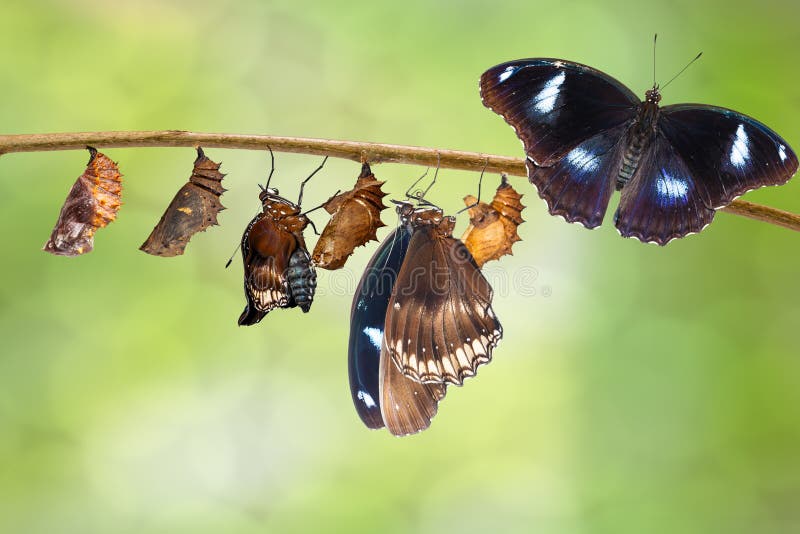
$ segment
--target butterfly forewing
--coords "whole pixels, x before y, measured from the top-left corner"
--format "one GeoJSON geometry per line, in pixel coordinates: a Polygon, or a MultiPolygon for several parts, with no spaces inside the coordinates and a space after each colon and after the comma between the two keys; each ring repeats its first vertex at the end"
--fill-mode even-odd
{"type": "Polygon", "coordinates": [[[464,379],[475,375],[479,365],[490,361],[492,350],[502,336],[502,329],[491,307],[492,290],[463,243],[451,236],[453,222],[447,218],[442,222],[437,224],[411,224],[414,228],[408,253],[400,271],[395,288],[387,310],[385,337],[389,354],[404,374],[420,382],[462,384],[464,379]]]}
{"type": "Polygon", "coordinates": [[[485,105],[500,115],[514,128],[524,145],[527,154],[537,165],[550,166],[561,159],[571,150],[591,137],[633,120],[640,100],[636,95],[615,79],[591,67],[567,61],[543,58],[512,61],[495,66],[484,73],[480,81],[481,96],[485,105]]]}
{"type": "Polygon", "coordinates": [[[734,111],[712,106],[689,104],[664,106],[659,121],[659,132],[666,138],[695,177],[698,192],[708,208],[717,209],[728,204],[737,197],[750,190],[763,186],[785,184],[798,170],[798,159],[788,144],[776,133],[756,120],[734,111]]]}

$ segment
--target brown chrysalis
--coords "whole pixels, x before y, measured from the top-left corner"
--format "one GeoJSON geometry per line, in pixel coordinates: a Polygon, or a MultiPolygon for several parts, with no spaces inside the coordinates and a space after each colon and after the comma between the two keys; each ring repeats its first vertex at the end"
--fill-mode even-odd
{"type": "Polygon", "coordinates": [[[122,179],[117,164],[92,147],[87,147],[90,154],[90,160],[84,172],[73,185],[61,209],[59,217],[50,237],[42,250],[56,255],[75,256],[90,252],[93,248],[94,235],[97,229],[104,227],[115,219],[121,203],[122,179]]]}
{"type": "Polygon", "coordinates": [[[503,175],[491,204],[480,202],[476,204],[477,199],[471,195],[464,198],[465,203],[469,207],[470,222],[461,239],[480,268],[487,262],[498,259],[504,255],[511,255],[513,243],[520,241],[516,228],[524,221],[520,215],[525,206],[520,203],[522,195],[518,194],[503,175]]]}
{"type": "Polygon", "coordinates": [[[202,149],[198,146],[193,171],[188,182],[176,194],[158,223],[140,249],[148,254],[167,257],[182,255],[187,244],[194,234],[205,230],[211,226],[218,224],[217,219],[219,212],[225,209],[218,198],[227,190],[220,184],[225,175],[219,172],[220,165],[206,157],[202,149]]]}
{"type": "Polygon", "coordinates": [[[385,225],[380,218],[380,212],[386,207],[381,200],[386,194],[381,189],[383,182],[376,179],[368,164],[364,163],[360,174],[354,187],[349,191],[331,197],[323,206],[332,216],[322,233],[314,249],[312,258],[316,266],[330,270],[340,269],[356,247],[365,245],[370,240],[377,240],[376,230],[385,225]]]}

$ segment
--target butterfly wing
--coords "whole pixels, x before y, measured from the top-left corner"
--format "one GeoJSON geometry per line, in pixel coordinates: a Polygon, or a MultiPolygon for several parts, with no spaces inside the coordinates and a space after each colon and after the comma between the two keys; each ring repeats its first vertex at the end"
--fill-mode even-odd
{"type": "Polygon", "coordinates": [[[615,189],[615,183],[624,149],[623,136],[627,124],[596,135],[583,142],[568,152],[563,159],[548,167],[539,166],[529,159],[526,162],[529,178],[537,187],[539,196],[545,200],[552,215],[559,215],[569,222],[578,222],[588,228],[594,228],[602,224],[611,196],[615,189]]]}
{"type": "Polygon", "coordinates": [[[438,411],[438,403],[446,394],[446,384],[424,384],[409,378],[402,373],[392,360],[384,342],[380,357],[379,373],[380,403],[380,413],[387,429],[395,436],[401,436],[416,433],[429,427],[432,419],[438,411]]]}
{"type": "Polygon", "coordinates": [[[786,142],[776,133],[761,123],[740,113],[725,108],[692,104],[682,104],[663,107],[659,120],[659,131],[666,138],[694,176],[698,193],[708,208],[717,209],[726,205],[742,194],[759,187],[786,183],[798,170],[798,158],[786,142]]]}
{"type": "Polygon", "coordinates": [[[384,426],[380,408],[379,379],[379,366],[387,306],[399,271],[406,253],[410,239],[410,232],[401,227],[393,231],[382,243],[369,262],[356,289],[351,310],[350,331],[348,350],[348,369],[351,394],[357,413],[368,428],[380,428],[384,426]]]}
{"type": "Polygon", "coordinates": [[[244,283],[247,305],[239,319],[239,325],[251,325],[260,321],[268,312],[277,307],[291,307],[296,306],[292,298],[286,275],[290,257],[298,246],[296,237],[277,224],[269,215],[261,213],[253,219],[243,235],[241,246],[244,266],[244,283]]]}
{"type": "Polygon", "coordinates": [[[615,224],[623,237],[635,237],[642,241],[665,245],[672,239],[698,232],[712,221],[715,213],[713,209],[708,208],[703,198],[703,193],[694,174],[664,136],[658,135],[640,163],[630,181],[622,190],[620,202],[615,217],[615,224]]]}
{"type": "Polygon", "coordinates": [[[628,88],[606,74],[585,65],[554,59],[529,59],[504,63],[486,71],[480,79],[481,95],[485,105],[502,116],[514,129],[522,141],[527,155],[528,176],[548,205],[551,214],[563,216],[568,222],[579,222],[591,228],[600,224],[613,189],[604,171],[612,164],[604,156],[612,151],[635,116],[640,100],[628,88]]]}
{"type": "Polygon", "coordinates": [[[385,339],[392,359],[405,375],[421,382],[462,384],[466,377],[474,376],[479,365],[490,361],[492,350],[502,336],[502,329],[491,307],[492,290],[462,242],[451,237],[439,235],[433,225],[423,225],[414,229],[407,256],[401,268],[387,311],[385,326],[385,339]]]}

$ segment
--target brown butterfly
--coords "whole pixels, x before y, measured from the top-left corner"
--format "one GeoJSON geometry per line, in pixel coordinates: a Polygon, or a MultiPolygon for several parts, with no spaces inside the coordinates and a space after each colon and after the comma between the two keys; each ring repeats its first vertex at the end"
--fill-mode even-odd
{"type": "Polygon", "coordinates": [[[361,172],[353,189],[330,198],[323,206],[332,216],[315,246],[312,258],[316,266],[330,270],[336,270],[343,266],[356,247],[364,245],[371,240],[377,240],[376,230],[385,225],[380,218],[380,212],[386,208],[381,199],[386,195],[381,189],[383,182],[376,180],[368,164],[363,163],[361,172]]]}
{"type": "Polygon", "coordinates": [[[75,256],[90,252],[93,248],[94,235],[97,229],[104,227],[115,219],[121,203],[122,180],[117,164],[92,147],[87,147],[90,154],[90,160],[84,172],[73,185],[61,209],[59,217],[50,237],[42,250],[56,255],[75,256]]]}
{"type": "Polygon", "coordinates": [[[525,206],[520,203],[522,195],[518,194],[508,182],[507,177],[503,175],[491,204],[485,203],[470,195],[464,198],[465,204],[469,207],[470,223],[461,238],[463,242],[472,255],[479,268],[489,261],[498,259],[504,255],[512,255],[512,245],[520,240],[516,229],[524,221],[520,215],[525,206]]]}
{"type": "Polygon", "coordinates": [[[220,184],[225,175],[219,172],[220,165],[206,157],[202,149],[197,147],[197,156],[190,179],[176,194],[158,223],[140,249],[148,254],[169,257],[182,255],[187,244],[194,234],[217,224],[217,214],[225,209],[218,198],[227,190],[220,184]]]}
{"type": "Polygon", "coordinates": [[[464,379],[476,374],[478,366],[491,360],[492,351],[502,336],[502,328],[491,307],[493,291],[464,244],[452,236],[456,218],[444,216],[442,210],[436,207],[418,208],[407,202],[399,202],[401,221],[411,229],[411,238],[406,255],[399,272],[386,313],[384,337],[388,354],[404,375],[423,383],[446,383],[461,385],[464,379]]]}
{"type": "Polygon", "coordinates": [[[274,155],[272,167],[266,186],[262,190],[259,196],[263,209],[248,225],[242,237],[241,245],[244,268],[244,285],[247,304],[238,321],[239,325],[250,325],[258,323],[271,309],[299,307],[307,313],[312,303],[316,286],[316,274],[303,237],[303,231],[311,222],[300,208],[305,184],[323,167],[325,160],[301,185],[297,205],[279,195],[278,189],[269,188],[269,180],[274,172],[274,155]]]}

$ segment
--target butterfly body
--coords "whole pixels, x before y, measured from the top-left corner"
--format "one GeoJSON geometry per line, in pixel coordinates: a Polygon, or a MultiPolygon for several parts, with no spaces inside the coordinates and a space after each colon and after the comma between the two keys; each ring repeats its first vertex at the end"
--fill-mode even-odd
{"type": "Polygon", "coordinates": [[[310,221],[301,212],[300,207],[278,195],[277,189],[265,189],[259,196],[264,209],[249,224],[243,235],[241,245],[244,268],[244,283],[247,305],[239,320],[239,325],[251,325],[260,321],[268,312],[277,307],[288,308],[299,306],[304,312],[308,311],[312,303],[316,284],[316,272],[311,264],[303,236],[303,231],[310,221]]]}
{"type": "Polygon", "coordinates": [[[621,191],[620,203],[613,219],[621,235],[663,245],[672,240],[701,230],[713,220],[715,211],[746,192],[762,186],[783,184],[797,172],[798,158],[782,138],[755,119],[729,109],[699,104],[659,105],[661,97],[658,85],[646,92],[644,101],[615,79],[591,67],[558,59],[531,59],[508,62],[489,69],[481,76],[481,94],[485,105],[505,118],[524,143],[528,176],[552,213],[591,228],[601,225],[614,189],[621,191]]]}

